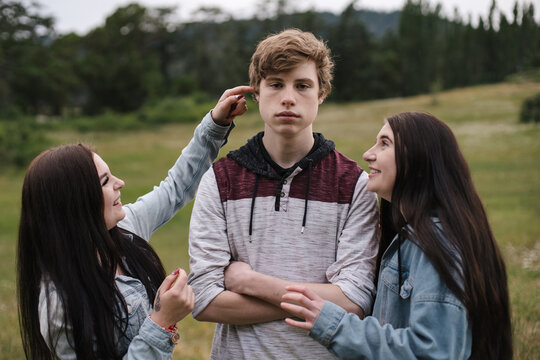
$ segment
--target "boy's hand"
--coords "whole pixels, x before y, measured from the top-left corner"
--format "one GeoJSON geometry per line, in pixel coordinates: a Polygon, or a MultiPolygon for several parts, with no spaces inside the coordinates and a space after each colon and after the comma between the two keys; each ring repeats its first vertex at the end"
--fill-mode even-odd
{"type": "Polygon", "coordinates": [[[246,101],[243,95],[243,93],[255,91],[251,86],[239,86],[225,91],[214,108],[211,113],[212,118],[216,124],[226,126],[230,124],[236,116],[239,116],[245,113],[247,109],[246,101]]]}

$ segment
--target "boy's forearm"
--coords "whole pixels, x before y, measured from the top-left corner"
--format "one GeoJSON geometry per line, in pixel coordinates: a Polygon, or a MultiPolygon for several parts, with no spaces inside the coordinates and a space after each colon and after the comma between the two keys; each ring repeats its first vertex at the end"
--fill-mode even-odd
{"type": "Polygon", "coordinates": [[[242,293],[262,300],[278,307],[282,300],[282,296],[287,292],[285,287],[291,285],[302,285],[307,287],[326,300],[334,303],[345,309],[348,312],[356,314],[363,318],[364,314],[363,309],[351,301],[343,292],[339,286],[328,283],[324,284],[295,282],[285,280],[253,271],[250,274],[248,279],[242,288],[242,293]]]}
{"type": "Polygon", "coordinates": [[[284,319],[288,314],[279,307],[257,298],[229,291],[223,291],[200,313],[196,317],[197,320],[227,324],[238,325],[246,325],[284,319]]]}

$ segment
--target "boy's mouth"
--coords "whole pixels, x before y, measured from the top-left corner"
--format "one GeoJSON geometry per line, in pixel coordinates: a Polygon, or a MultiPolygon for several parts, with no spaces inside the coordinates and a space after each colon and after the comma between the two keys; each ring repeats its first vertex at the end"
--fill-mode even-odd
{"type": "Polygon", "coordinates": [[[284,111],[277,114],[278,117],[300,117],[297,114],[291,111],[284,111]]]}

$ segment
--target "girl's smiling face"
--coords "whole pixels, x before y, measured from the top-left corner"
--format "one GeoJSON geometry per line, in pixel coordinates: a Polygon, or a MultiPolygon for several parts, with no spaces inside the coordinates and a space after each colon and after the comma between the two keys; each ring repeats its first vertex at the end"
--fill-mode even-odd
{"type": "Polygon", "coordinates": [[[394,135],[392,130],[388,123],[385,124],[377,135],[376,144],[364,153],[363,158],[369,165],[370,173],[367,188],[369,191],[376,192],[382,198],[390,202],[392,193],[396,178],[396,165],[395,156],[394,135]]]}
{"type": "Polygon", "coordinates": [[[93,158],[98,174],[100,183],[102,188],[104,203],[104,216],[107,229],[109,230],[116,226],[118,222],[126,216],[120,200],[120,189],[124,187],[125,183],[120,179],[112,175],[105,161],[98,155],[94,152],[93,158]]]}

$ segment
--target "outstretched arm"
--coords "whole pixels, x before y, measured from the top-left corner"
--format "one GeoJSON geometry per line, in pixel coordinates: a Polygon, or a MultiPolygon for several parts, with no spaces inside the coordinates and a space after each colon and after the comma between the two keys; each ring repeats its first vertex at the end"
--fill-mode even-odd
{"type": "MultiPolygon", "coordinates": [[[[309,331],[309,335],[341,359],[375,358],[380,359],[400,358],[405,359],[431,358],[462,359],[469,358],[472,341],[471,329],[465,307],[450,296],[434,295],[432,282],[418,281],[415,290],[416,294],[411,299],[409,326],[401,328],[393,327],[391,323],[382,324],[374,315],[362,319],[352,314],[347,314],[343,309],[323,299],[305,287],[293,286],[287,288],[290,292],[283,296],[282,308],[297,317],[306,320],[302,322],[289,317],[285,321],[290,325],[309,331]]],[[[429,269],[429,263],[421,268],[433,273],[435,269],[429,269]]]]}
{"type": "Polygon", "coordinates": [[[184,149],[174,165],[168,172],[168,176],[150,192],[138,198],[136,202],[123,206],[127,216],[119,223],[120,227],[135,233],[144,239],[148,240],[153,232],[169,220],[176,212],[193,199],[201,178],[211,165],[218,154],[219,150],[227,141],[228,135],[233,126],[232,122],[234,118],[246,112],[246,102],[241,93],[253,91],[251,87],[245,86],[240,86],[225,91],[213,110],[203,118],[202,122],[195,130],[192,140],[184,149]]]}

